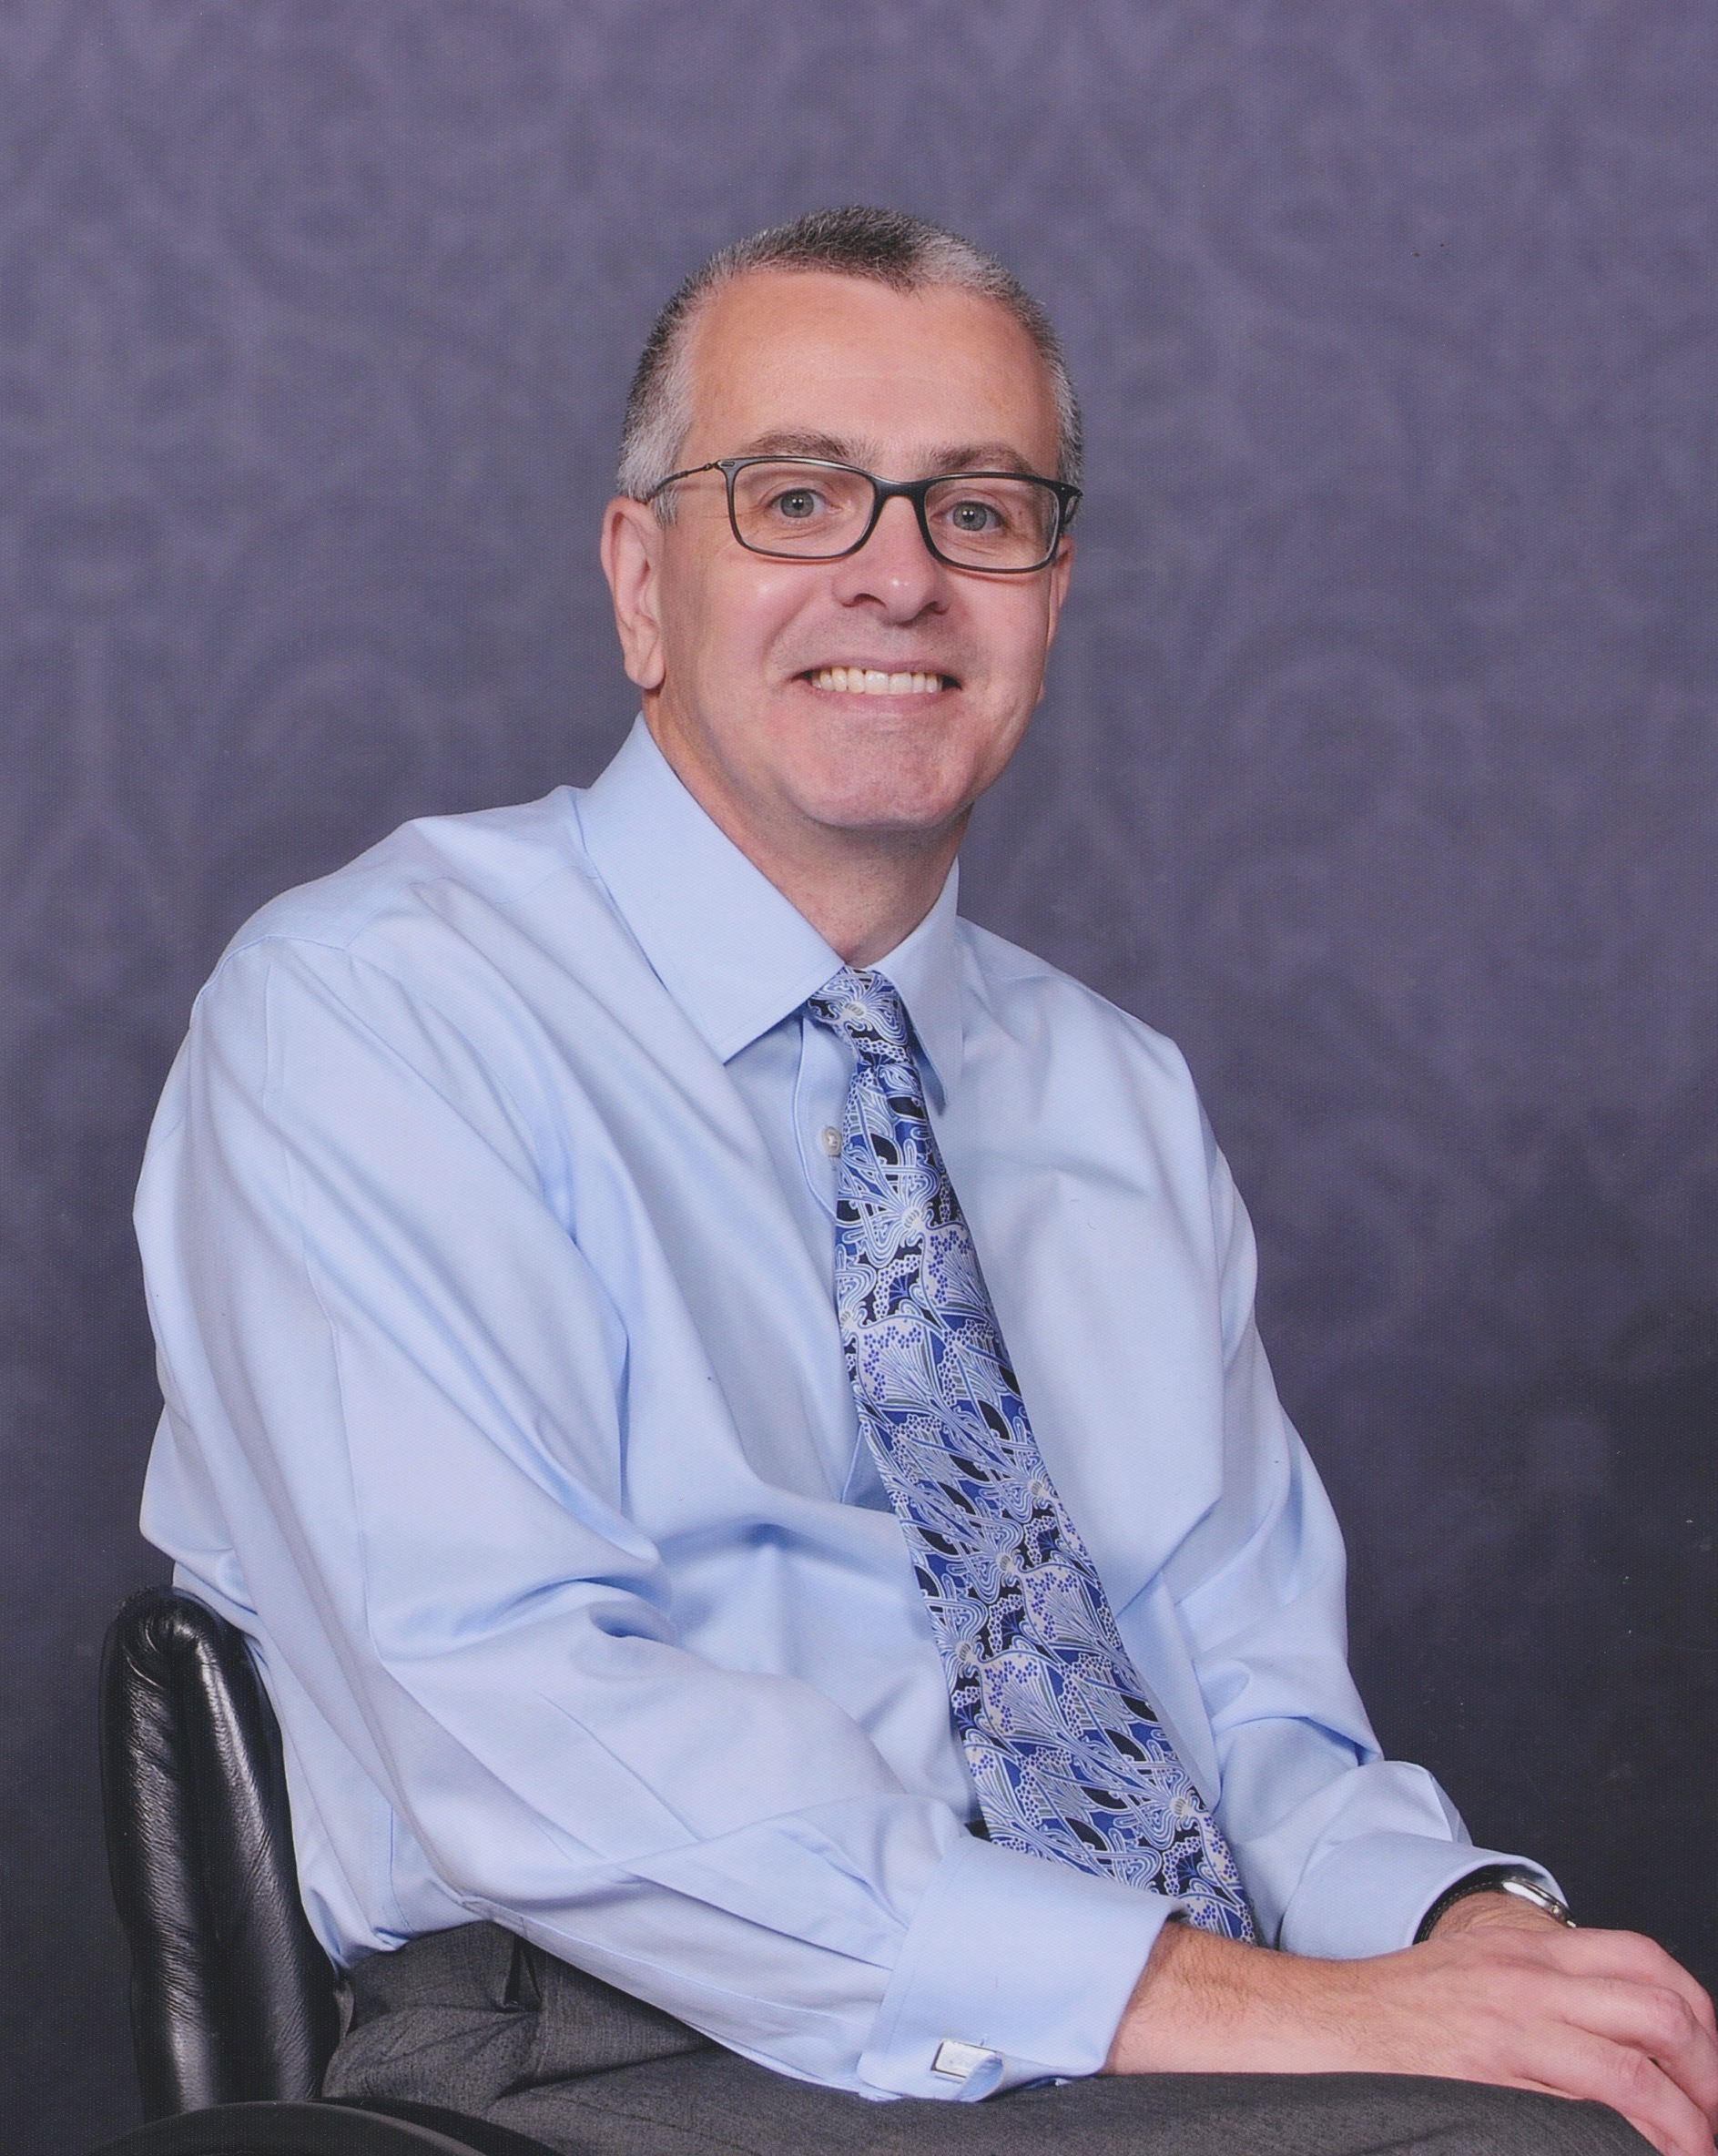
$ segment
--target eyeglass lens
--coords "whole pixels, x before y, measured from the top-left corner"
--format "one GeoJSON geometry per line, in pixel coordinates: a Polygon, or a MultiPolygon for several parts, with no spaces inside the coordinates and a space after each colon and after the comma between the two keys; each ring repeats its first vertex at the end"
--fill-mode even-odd
{"type": "MultiPolygon", "coordinates": [[[[739,537],[747,546],[772,554],[813,558],[835,557],[849,550],[865,532],[873,513],[873,482],[861,472],[782,460],[744,465],[734,475],[733,507],[739,537]]],[[[1050,557],[1057,537],[1059,503],[1052,487],[1026,477],[960,475],[939,481],[926,493],[925,515],[936,552],[953,565],[1005,571],[1040,566],[1050,557]]]]}

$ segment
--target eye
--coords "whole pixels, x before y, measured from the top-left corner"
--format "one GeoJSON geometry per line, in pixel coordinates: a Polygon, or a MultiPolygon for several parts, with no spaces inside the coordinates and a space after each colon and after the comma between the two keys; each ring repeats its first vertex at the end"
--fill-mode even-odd
{"type": "Polygon", "coordinates": [[[992,503],[972,498],[965,498],[950,503],[944,513],[947,521],[952,529],[967,535],[980,535],[1000,529],[1004,522],[992,503]]]}
{"type": "Polygon", "coordinates": [[[786,521],[805,521],[818,515],[826,506],[820,496],[810,487],[800,485],[785,491],[774,496],[768,504],[771,513],[786,521]]]}
{"type": "Polygon", "coordinates": [[[1047,562],[1057,533],[1057,496],[1050,483],[1027,474],[974,473],[952,475],[934,484],[926,495],[926,514],[939,535],[935,544],[955,564],[998,571],[1028,570],[1047,562]]]}

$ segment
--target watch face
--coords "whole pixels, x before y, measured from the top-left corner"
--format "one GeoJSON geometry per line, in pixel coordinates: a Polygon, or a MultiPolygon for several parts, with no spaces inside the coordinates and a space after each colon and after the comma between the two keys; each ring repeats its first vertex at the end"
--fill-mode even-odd
{"type": "Polygon", "coordinates": [[[1531,1904],[1567,1926],[1573,1927],[1573,1919],[1567,1907],[1560,1899],[1537,1881],[1515,1876],[1498,1880],[1497,1885],[1504,1892],[1531,1904]]]}

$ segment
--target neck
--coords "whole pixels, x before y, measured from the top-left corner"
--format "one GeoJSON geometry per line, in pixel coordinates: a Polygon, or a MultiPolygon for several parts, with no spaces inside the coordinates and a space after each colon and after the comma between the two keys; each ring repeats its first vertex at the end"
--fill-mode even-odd
{"type": "Polygon", "coordinates": [[[869,967],[890,951],[927,917],[942,890],[970,817],[970,808],[932,830],[852,829],[816,823],[784,805],[775,811],[742,798],[719,773],[653,723],[650,729],[671,768],[713,821],[851,967],[869,967]]]}
{"type": "Polygon", "coordinates": [[[727,833],[849,965],[860,969],[873,965],[903,941],[930,913],[944,886],[967,819],[962,816],[960,829],[941,834],[935,849],[916,847],[909,856],[887,847],[886,835],[839,833],[834,836],[847,841],[812,858],[786,860],[778,853],[765,859],[737,831],[727,833]]]}

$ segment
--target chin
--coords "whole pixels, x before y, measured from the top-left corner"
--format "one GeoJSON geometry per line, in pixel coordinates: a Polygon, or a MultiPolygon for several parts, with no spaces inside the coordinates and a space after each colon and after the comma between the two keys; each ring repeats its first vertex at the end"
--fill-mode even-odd
{"type": "Polygon", "coordinates": [[[808,818],[829,828],[855,832],[930,834],[945,828],[968,808],[977,788],[950,784],[940,774],[935,781],[904,781],[899,777],[855,784],[850,774],[830,786],[798,788],[795,805],[808,818]]]}
{"type": "Polygon", "coordinates": [[[962,758],[959,769],[950,769],[944,759],[889,758],[879,768],[867,769],[849,758],[832,758],[825,769],[800,768],[799,783],[792,788],[795,806],[806,816],[830,828],[856,831],[930,833],[944,828],[967,809],[985,782],[962,758]]]}

